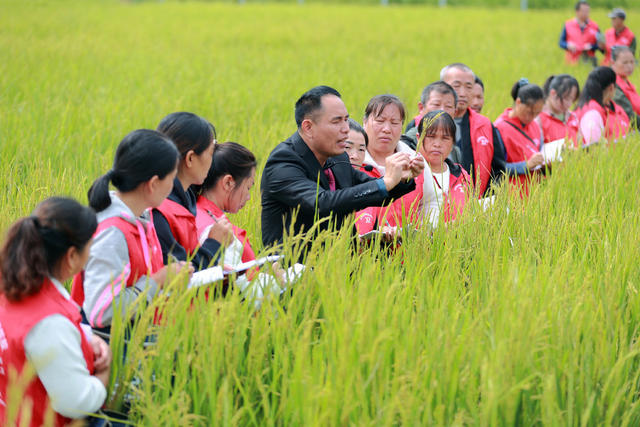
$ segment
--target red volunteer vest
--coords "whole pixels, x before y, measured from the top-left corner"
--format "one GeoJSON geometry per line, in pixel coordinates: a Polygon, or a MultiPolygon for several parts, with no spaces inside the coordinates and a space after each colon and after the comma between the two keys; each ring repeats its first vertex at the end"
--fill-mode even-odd
{"type": "Polygon", "coordinates": [[[619,105],[612,101],[612,107],[603,108],[596,100],[591,100],[590,102],[576,111],[580,121],[587,111],[592,110],[596,110],[602,118],[605,129],[604,135],[607,140],[615,140],[626,135],[629,128],[629,119],[626,113],[619,105]]]}
{"type": "Polygon", "coordinates": [[[605,51],[605,55],[603,59],[602,65],[610,66],[612,62],[611,57],[611,51],[613,46],[618,46],[623,45],[629,47],[635,37],[633,32],[626,26],[620,33],[621,34],[616,34],[615,29],[611,28],[607,29],[605,33],[606,44],[605,51]]]}
{"type": "Polygon", "coordinates": [[[538,117],[537,120],[542,129],[545,143],[551,142],[565,137],[567,146],[571,141],[577,149],[577,138],[579,126],[579,120],[577,115],[573,112],[567,112],[566,123],[560,120],[549,113],[542,111],[538,117]]]}
{"type": "MultiPolygon", "coordinates": [[[[0,296],[0,402],[6,402],[9,377],[9,373],[14,370],[20,375],[27,362],[24,346],[24,341],[31,330],[39,321],[53,314],[61,314],[70,320],[76,327],[80,333],[82,350],[88,370],[92,375],[94,371],[94,357],[92,348],[80,326],[81,316],[78,307],[72,302],[65,299],[55,287],[51,281],[47,278],[39,292],[18,302],[10,302],[4,296],[0,296]]],[[[32,402],[31,427],[41,426],[47,418],[47,413],[51,411],[49,399],[45,389],[39,378],[35,376],[28,384],[23,399],[23,403],[32,402]]],[[[72,420],[55,413],[55,426],[63,426],[69,424],[72,420]]],[[[6,421],[5,405],[0,403],[0,423],[4,425],[6,421]]]]}
{"type": "MultiPolygon", "coordinates": [[[[146,231],[143,225],[139,222],[135,225],[121,217],[110,217],[100,222],[94,235],[94,237],[110,227],[117,227],[124,235],[127,245],[129,260],[129,264],[124,270],[130,269],[124,282],[126,287],[132,287],[142,276],[155,273],[163,267],[163,261],[161,248],[157,235],[153,226],[153,222],[149,221],[146,225],[146,231]],[[143,237],[138,227],[142,227],[143,237]],[[146,247],[142,247],[144,242],[146,247]]],[[[82,307],[84,300],[84,275],[82,271],[75,276],[72,285],[71,298],[82,307]]],[[[93,316],[93,313],[85,313],[93,327],[104,327],[97,317],[93,316]]],[[[118,276],[115,280],[122,281],[122,277],[118,276]]]]}
{"type": "Polygon", "coordinates": [[[471,109],[468,109],[469,117],[471,144],[473,152],[475,173],[475,184],[479,191],[479,197],[481,198],[489,183],[490,179],[491,166],[494,154],[493,137],[493,133],[491,121],[486,117],[478,113],[471,109]]]}
{"type": "MultiPolygon", "coordinates": [[[[383,207],[377,206],[372,206],[356,212],[356,228],[359,234],[364,234],[373,230],[376,224],[383,225],[395,226],[396,224],[392,215],[389,215],[389,210],[393,204],[398,203],[399,199],[391,204],[383,207]]],[[[368,170],[365,169],[365,164],[358,169],[362,172],[374,178],[381,178],[382,176],[378,169],[370,165],[374,169],[368,170]]]]}
{"type": "MultiPolygon", "coordinates": [[[[509,118],[509,113],[513,110],[508,107],[496,121],[495,126],[500,130],[507,153],[507,162],[511,163],[525,161],[541,150],[541,128],[535,120],[523,127],[522,124],[518,118],[509,118]],[[529,136],[529,139],[512,126],[510,122],[516,126],[529,136]]],[[[531,180],[540,176],[540,172],[533,172],[529,174],[510,176],[509,180],[513,188],[518,190],[523,197],[529,195],[529,185],[531,180]]]]}
{"type": "Polygon", "coordinates": [[[624,78],[617,74],[616,79],[616,84],[622,91],[630,102],[632,106],[634,112],[638,115],[640,115],[640,96],[636,90],[635,86],[626,78],[624,78]]]}
{"type": "Polygon", "coordinates": [[[576,46],[576,50],[574,54],[567,50],[566,51],[565,58],[567,63],[572,64],[576,64],[581,54],[584,52],[590,57],[594,57],[594,52],[586,49],[586,44],[595,45],[597,42],[597,36],[599,29],[596,23],[590,20],[589,19],[583,32],[578,23],[577,19],[573,18],[565,21],[566,39],[567,43],[571,42],[576,46]]]}
{"type": "MultiPolygon", "coordinates": [[[[209,226],[218,220],[226,217],[225,213],[216,205],[213,202],[202,196],[199,196],[197,200],[197,208],[196,223],[198,236],[209,226]]],[[[254,261],[256,258],[255,254],[248,240],[246,230],[240,228],[234,225],[232,225],[233,232],[235,236],[243,245],[242,262],[254,261]]]]}
{"type": "Polygon", "coordinates": [[[178,203],[166,198],[160,206],[156,208],[166,219],[170,227],[172,233],[177,242],[191,255],[196,251],[199,245],[195,216],[187,209],[178,203]]]}
{"type": "MultiPolygon", "coordinates": [[[[447,192],[444,196],[442,213],[445,223],[452,221],[462,212],[467,199],[467,189],[472,189],[473,186],[470,175],[459,165],[461,173],[457,177],[450,173],[449,180],[449,187],[447,192]]],[[[423,190],[425,175],[424,173],[415,178],[416,184],[416,189],[400,198],[400,203],[394,204],[394,211],[392,216],[394,220],[401,223],[403,216],[409,219],[412,223],[417,224],[420,217],[423,204],[423,190]]],[[[439,184],[434,180],[434,186],[439,184]]]]}

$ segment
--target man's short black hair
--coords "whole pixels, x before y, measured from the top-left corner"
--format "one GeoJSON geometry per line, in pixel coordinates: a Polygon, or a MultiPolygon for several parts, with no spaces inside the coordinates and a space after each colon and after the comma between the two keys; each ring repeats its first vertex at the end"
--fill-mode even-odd
{"type": "Polygon", "coordinates": [[[575,10],[578,11],[582,5],[584,5],[589,6],[589,5],[588,1],[582,0],[578,1],[577,1],[575,5],[575,10]]]}
{"type": "Polygon", "coordinates": [[[295,105],[295,120],[299,129],[302,122],[311,115],[322,108],[321,98],[326,95],[333,95],[341,98],[340,92],[330,87],[322,85],[324,86],[317,86],[304,93],[297,101],[295,105]]]}
{"type": "Polygon", "coordinates": [[[483,91],[484,91],[484,84],[482,80],[476,75],[475,78],[475,84],[476,84],[480,85],[483,91]]]}

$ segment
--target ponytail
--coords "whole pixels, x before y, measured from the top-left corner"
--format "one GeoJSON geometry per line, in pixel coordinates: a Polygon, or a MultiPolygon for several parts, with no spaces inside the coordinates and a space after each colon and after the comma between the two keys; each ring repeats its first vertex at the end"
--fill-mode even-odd
{"type": "Polygon", "coordinates": [[[40,290],[44,278],[53,274],[57,264],[70,248],[74,247],[81,251],[90,240],[97,227],[96,217],[94,211],[81,205],[73,199],[53,197],[40,203],[31,216],[19,220],[9,228],[4,245],[0,251],[0,292],[10,301],[19,301],[25,297],[36,293],[40,290]]]}
{"type": "Polygon", "coordinates": [[[109,194],[109,186],[113,172],[109,171],[108,173],[103,175],[94,181],[88,192],[88,198],[89,204],[96,212],[100,212],[107,208],[112,203],[109,194]]]}
{"type": "Polygon", "coordinates": [[[120,143],[116,151],[113,167],[110,171],[95,180],[88,192],[89,205],[97,212],[101,212],[111,205],[111,199],[109,193],[109,184],[111,183],[121,192],[126,193],[134,190],[141,184],[156,176],[162,179],[176,169],[179,153],[170,139],[159,132],[145,129],[139,129],[128,134],[120,143]]]}
{"type": "Polygon", "coordinates": [[[514,84],[511,90],[511,96],[515,102],[518,98],[523,104],[530,105],[540,100],[544,100],[544,94],[541,88],[535,84],[531,84],[527,78],[521,78],[514,84]]]}

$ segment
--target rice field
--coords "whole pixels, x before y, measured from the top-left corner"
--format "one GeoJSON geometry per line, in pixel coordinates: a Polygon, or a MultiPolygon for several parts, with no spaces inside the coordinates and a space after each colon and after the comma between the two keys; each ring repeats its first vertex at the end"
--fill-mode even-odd
{"type": "MultiPolygon", "coordinates": [[[[236,294],[212,301],[183,290],[184,282],[177,279],[167,300],[158,301],[169,320],[157,333],[157,345],[143,346],[154,309],[141,314],[123,363],[121,342],[115,345],[109,408],[120,409],[125,400],[132,400],[131,420],[140,425],[640,425],[640,295],[640,168],[640,138],[635,134],[619,145],[564,155],[565,159],[524,203],[500,189],[495,209],[484,212],[473,205],[455,225],[437,229],[432,236],[418,232],[392,257],[376,249],[353,250],[348,231],[323,234],[306,264],[311,267],[292,293],[279,301],[266,301],[258,314],[236,294]]],[[[399,95],[413,115],[422,87],[438,78],[440,68],[453,61],[467,62],[486,83],[485,114],[493,120],[510,104],[509,88],[521,76],[541,85],[550,73],[571,72],[583,83],[589,69],[565,67],[557,41],[562,24],[573,10],[533,11],[493,8],[378,7],[365,5],[184,3],[136,3],[90,0],[32,1],[0,0],[0,232],[48,195],[70,195],[86,203],[86,191],[97,176],[109,169],[117,143],[132,129],[155,126],[167,113],[183,110],[198,113],[216,124],[219,141],[233,140],[251,148],[262,166],[272,148],[294,132],[293,105],[298,96],[311,87],[323,83],[339,89],[352,116],[360,120],[368,99],[383,92],[399,95]]],[[[254,188],[249,205],[231,220],[248,231],[255,250],[261,250],[259,185],[254,188]]],[[[609,27],[605,9],[594,9],[591,16],[604,28],[609,27]]],[[[627,20],[638,34],[640,14],[630,11],[627,20]]],[[[114,325],[114,336],[123,336],[122,324],[114,325]]],[[[631,80],[640,86],[640,71],[631,80]]]]}

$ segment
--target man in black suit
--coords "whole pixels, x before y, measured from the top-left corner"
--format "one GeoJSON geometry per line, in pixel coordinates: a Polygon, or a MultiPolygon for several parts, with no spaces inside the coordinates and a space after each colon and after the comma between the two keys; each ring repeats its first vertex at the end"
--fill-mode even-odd
{"type": "MultiPolygon", "coordinates": [[[[386,159],[386,172],[383,178],[375,179],[353,168],[345,151],[349,130],[347,109],[336,90],[326,86],[319,86],[311,89],[301,96],[295,107],[295,117],[298,129],[290,138],[280,144],[271,152],[264,169],[261,182],[262,200],[262,238],[265,246],[282,243],[284,231],[289,231],[295,211],[298,210],[293,227],[295,235],[311,229],[315,222],[331,216],[334,225],[339,228],[347,216],[355,211],[371,206],[380,206],[415,189],[414,177],[421,173],[424,168],[424,161],[421,156],[412,158],[406,153],[396,153],[386,159]]],[[[325,220],[317,230],[327,229],[328,224],[325,220]]]]}

